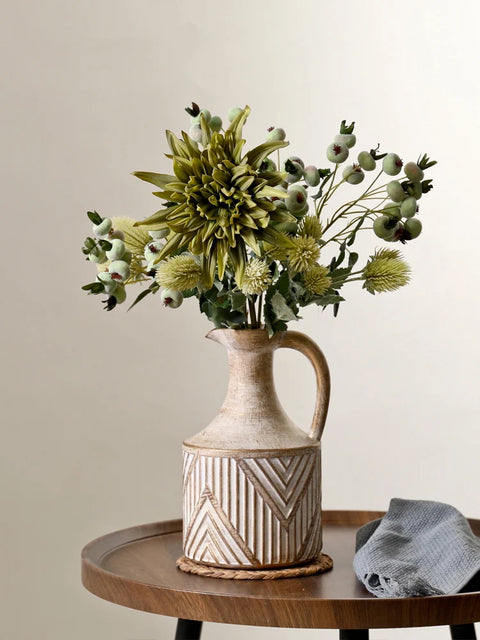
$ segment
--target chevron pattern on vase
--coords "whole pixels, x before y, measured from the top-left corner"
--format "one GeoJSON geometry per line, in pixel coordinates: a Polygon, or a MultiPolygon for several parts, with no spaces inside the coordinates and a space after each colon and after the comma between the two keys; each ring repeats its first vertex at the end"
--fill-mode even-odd
{"type": "Polygon", "coordinates": [[[320,449],[303,451],[297,455],[243,458],[206,456],[184,449],[184,551],[186,556],[196,561],[214,565],[245,568],[289,565],[308,561],[320,553],[322,541],[321,522],[320,449]]]}

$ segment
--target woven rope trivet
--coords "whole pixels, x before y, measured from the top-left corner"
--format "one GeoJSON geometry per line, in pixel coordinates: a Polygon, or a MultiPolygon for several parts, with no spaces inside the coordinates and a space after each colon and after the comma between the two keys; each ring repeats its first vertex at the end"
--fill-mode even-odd
{"type": "Polygon", "coordinates": [[[333,561],[329,555],[322,553],[317,559],[305,565],[280,569],[257,570],[225,569],[203,565],[197,563],[183,556],[176,561],[177,567],[184,572],[209,577],[225,579],[248,580],[269,580],[309,576],[331,570],[333,566],[333,561]]]}

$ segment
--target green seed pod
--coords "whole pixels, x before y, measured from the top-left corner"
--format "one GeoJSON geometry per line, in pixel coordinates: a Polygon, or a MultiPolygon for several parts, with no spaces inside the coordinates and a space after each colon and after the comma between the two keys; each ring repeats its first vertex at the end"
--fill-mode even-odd
{"type": "Polygon", "coordinates": [[[183,296],[182,292],[169,289],[164,289],[161,293],[161,300],[164,306],[174,309],[178,308],[182,304],[183,300],[183,296]]]}
{"type": "Polygon", "coordinates": [[[283,171],[287,171],[287,175],[285,179],[287,183],[291,184],[300,180],[303,178],[303,167],[297,162],[293,160],[287,159],[283,164],[283,171]]]}
{"type": "Polygon", "coordinates": [[[304,168],[304,179],[308,186],[313,187],[317,186],[320,182],[320,175],[318,170],[314,165],[310,165],[304,168]]]}
{"type": "Polygon", "coordinates": [[[232,107],[228,112],[227,117],[230,122],[232,122],[238,114],[242,112],[243,110],[239,107],[232,107]]]}
{"type": "Polygon", "coordinates": [[[302,169],[304,169],[305,165],[302,159],[297,156],[291,156],[287,159],[293,162],[295,162],[301,165],[302,169]]]}
{"type": "Polygon", "coordinates": [[[408,218],[412,218],[416,214],[417,210],[417,203],[416,199],[412,196],[406,198],[406,199],[402,201],[400,209],[402,217],[408,218]]]}
{"type": "Polygon", "coordinates": [[[210,119],[209,124],[210,128],[215,132],[219,132],[221,130],[222,126],[222,119],[218,116],[214,116],[210,119]]]}
{"type": "Polygon", "coordinates": [[[387,186],[387,193],[391,200],[395,202],[400,202],[405,199],[407,195],[404,191],[400,182],[396,181],[390,181],[387,186]]]}
{"type": "Polygon", "coordinates": [[[101,223],[97,225],[93,225],[92,229],[94,234],[98,237],[102,237],[106,236],[109,232],[112,226],[112,220],[109,218],[105,218],[101,223]]]}
{"type": "Polygon", "coordinates": [[[116,260],[110,264],[108,270],[112,278],[118,282],[122,282],[129,278],[130,272],[130,268],[128,263],[122,260],[116,260]]]}
{"type": "Polygon", "coordinates": [[[421,221],[417,218],[408,218],[404,224],[404,227],[412,239],[417,238],[420,234],[422,230],[422,225],[421,221]]]}
{"type": "Polygon", "coordinates": [[[389,202],[383,209],[383,214],[389,217],[389,218],[393,218],[398,220],[402,217],[400,208],[398,204],[398,203],[393,202],[389,202]]]}
{"type": "Polygon", "coordinates": [[[383,171],[388,175],[393,176],[398,174],[401,170],[403,165],[402,161],[398,155],[394,153],[388,153],[383,159],[383,165],[382,163],[383,171]]]}
{"type": "Polygon", "coordinates": [[[342,173],[342,177],[350,184],[358,184],[362,182],[365,176],[364,172],[359,165],[346,165],[342,173]]]}
{"type": "Polygon", "coordinates": [[[266,138],[267,142],[279,141],[283,141],[286,137],[286,133],[284,129],[280,128],[273,128],[268,134],[266,138]]]}
{"type": "Polygon", "coordinates": [[[121,285],[117,285],[117,286],[113,294],[116,300],[117,304],[122,304],[126,299],[126,292],[125,287],[121,285]]]}
{"type": "Polygon", "coordinates": [[[395,226],[391,227],[392,222],[390,217],[382,215],[375,219],[373,226],[373,230],[375,234],[378,237],[385,240],[390,241],[395,238],[395,234],[400,225],[396,222],[395,226]]]}
{"type": "Polygon", "coordinates": [[[343,145],[347,147],[347,148],[351,148],[355,145],[356,141],[356,136],[353,134],[342,134],[340,133],[335,136],[334,141],[335,142],[343,145]]]}
{"type": "Polygon", "coordinates": [[[412,183],[409,183],[407,189],[409,195],[414,197],[417,201],[418,200],[422,197],[423,193],[422,188],[422,183],[420,182],[416,182],[412,183]]]}
{"type": "Polygon", "coordinates": [[[348,157],[349,153],[348,149],[345,145],[334,142],[328,146],[326,152],[328,160],[333,163],[338,164],[343,163],[348,157]]]}
{"type": "Polygon", "coordinates": [[[371,154],[367,151],[363,151],[358,154],[358,162],[362,169],[366,171],[373,171],[376,167],[376,163],[374,159],[371,154]]]}
{"type": "Polygon", "coordinates": [[[202,138],[202,132],[201,128],[199,124],[195,124],[190,127],[189,132],[189,137],[196,142],[201,142],[202,138]]]}
{"type": "Polygon", "coordinates": [[[278,170],[277,169],[277,167],[274,161],[270,158],[265,158],[265,159],[262,163],[260,169],[260,171],[264,171],[269,172],[278,170]]]}
{"type": "Polygon", "coordinates": [[[288,210],[292,213],[300,213],[304,209],[307,202],[307,198],[305,189],[302,190],[298,188],[296,189],[289,189],[287,197],[285,200],[285,204],[288,210]]]}
{"type": "Polygon", "coordinates": [[[424,177],[424,172],[420,169],[416,163],[412,162],[409,162],[405,165],[404,170],[405,174],[410,181],[415,182],[421,182],[424,177]]]}
{"type": "Polygon", "coordinates": [[[106,252],[107,259],[113,262],[113,261],[122,259],[126,249],[123,241],[119,239],[112,239],[111,242],[112,248],[106,252]]]}

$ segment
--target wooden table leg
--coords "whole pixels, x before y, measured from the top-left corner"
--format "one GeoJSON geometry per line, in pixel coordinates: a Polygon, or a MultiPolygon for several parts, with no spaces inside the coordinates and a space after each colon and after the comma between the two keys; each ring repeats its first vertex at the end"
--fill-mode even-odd
{"type": "Polygon", "coordinates": [[[175,640],[200,640],[202,627],[202,621],[197,621],[182,619],[178,619],[176,630],[175,640]]]}
{"type": "Polygon", "coordinates": [[[470,624],[458,625],[453,625],[450,627],[452,640],[476,640],[476,634],[474,624],[470,624]]]}
{"type": "Polygon", "coordinates": [[[355,629],[353,630],[340,630],[339,635],[340,640],[369,640],[369,629],[355,629]]]}

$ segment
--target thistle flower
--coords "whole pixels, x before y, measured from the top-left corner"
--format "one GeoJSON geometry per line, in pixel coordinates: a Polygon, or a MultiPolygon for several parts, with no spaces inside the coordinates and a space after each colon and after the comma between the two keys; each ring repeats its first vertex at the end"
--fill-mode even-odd
{"type": "Polygon", "coordinates": [[[305,271],[315,265],[320,255],[320,249],[314,237],[308,236],[303,236],[292,239],[294,245],[288,252],[288,258],[291,270],[295,273],[305,271]]]}
{"type": "Polygon", "coordinates": [[[274,228],[274,224],[284,221],[285,217],[270,198],[285,198],[285,192],[275,188],[283,182],[283,174],[275,171],[262,171],[260,167],[264,159],[272,152],[289,144],[282,141],[265,142],[242,156],[242,127],[251,110],[247,107],[238,112],[224,134],[212,131],[201,117],[203,151],[194,145],[187,134],[183,133],[183,140],[176,138],[171,132],[167,132],[167,139],[171,148],[175,176],[138,172],[133,175],[164,189],[154,194],[167,201],[167,207],[139,224],[159,229],[168,228],[172,232],[163,248],[156,257],[155,263],[183,249],[200,256],[207,287],[212,285],[218,267],[218,277],[222,280],[228,260],[233,268],[237,281],[241,281],[247,261],[247,246],[257,255],[261,255],[260,241],[264,241],[285,246],[291,246],[291,241],[274,228]]]}
{"type": "Polygon", "coordinates": [[[322,236],[323,230],[320,222],[317,217],[313,215],[309,215],[304,217],[301,223],[300,232],[302,236],[309,236],[313,237],[317,242],[322,236]]]}
{"type": "Polygon", "coordinates": [[[242,291],[247,295],[261,294],[267,289],[272,280],[271,274],[267,264],[263,261],[257,258],[253,258],[246,265],[241,285],[242,291]]]}
{"type": "Polygon", "coordinates": [[[202,273],[201,268],[192,256],[186,255],[179,255],[169,258],[161,263],[156,274],[156,280],[161,287],[181,291],[191,289],[197,286],[200,280],[202,273]]]}
{"type": "Polygon", "coordinates": [[[364,269],[362,275],[365,281],[363,287],[371,293],[393,291],[407,284],[410,279],[410,268],[397,250],[387,249],[376,250],[376,252],[370,259],[364,269]]]}
{"type": "Polygon", "coordinates": [[[317,264],[305,271],[303,275],[303,278],[306,289],[314,294],[321,295],[331,286],[331,279],[328,268],[317,264]]]}
{"type": "Polygon", "coordinates": [[[152,240],[146,228],[134,226],[136,221],[134,219],[127,217],[112,217],[112,228],[110,233],[120,231],[123,233],[123,240],[127,248],[134,256],[139,255],[143,256],[145,247],[145,245],[152,240]]]}

